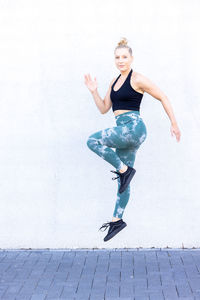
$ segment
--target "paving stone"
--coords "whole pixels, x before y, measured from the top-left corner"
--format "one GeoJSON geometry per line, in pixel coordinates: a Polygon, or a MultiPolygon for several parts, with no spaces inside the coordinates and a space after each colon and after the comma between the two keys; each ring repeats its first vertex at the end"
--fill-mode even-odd
{"type": "Polygon", "coordinates": [[[169,249],[116,249],[89,249],[43,250],[0,250],[0,299],[11,300],[46,300],[50,299],[54,300],[58,299],[73,300],[133,300],[172,300],[191,299],[200,300],[200,249],[191,250],[169,249]]]}

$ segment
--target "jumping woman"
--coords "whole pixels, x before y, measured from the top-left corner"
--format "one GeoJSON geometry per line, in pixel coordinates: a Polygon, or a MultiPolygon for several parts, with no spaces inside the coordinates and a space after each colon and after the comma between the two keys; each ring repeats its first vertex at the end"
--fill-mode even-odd
{"type": "Polygon", "coordinates": [[[104,238],[104,242],[110,239],[125,227],[127,226],[122,217],[130,196],[130,183],[136,171],[133,167],[137,151],[141,145],[145,140],[147,136],[147,130],[144,122],[140,114],[140,104],[142,100],[144,92],[149,94],[161,102],[171,122],[170,132],[175,135],[178,142],[180,141],[180,132],[169,100],[165,94],[152,82],[140,73],[134,71],[131,67],[133,60],[132,50],[127,44],[127,39],[123,37],[118,44],[114,51],[116,68],[120,71],[119,76],[111,81],[110,86],[103,101],[97,92],[97,81],[95,76],[93,81],[89,73],[84,75],[85,83],[92,95],[96,105],[102,114],[107,113],[111,107],[115,116],[116,126],[111,128],[107,128],[90,135],[87,141],[87,146],[94,152],[113,166],[117,171],[110,170],[118,176],[111,179],[118,179],[118,189],[116,202],[111,222],[104,223],[99,230],[105,227],[104,231],[109,227],[108,233],[104,238]],[[115,147],[116,151],[110,149],[115,147]]]}

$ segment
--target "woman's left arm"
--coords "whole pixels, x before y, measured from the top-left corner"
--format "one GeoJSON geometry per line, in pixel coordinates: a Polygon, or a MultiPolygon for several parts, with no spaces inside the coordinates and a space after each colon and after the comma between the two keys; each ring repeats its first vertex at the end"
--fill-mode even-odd
{"type": "Polygon", "coordinates": [[[179,143],[180,139],[181,133],[178,127],[177,121],[176,121],[171,104],[167,96],[162,92],[158,86],[157,86],[150,80],[143,75],[138,73],[136,77],[136,81],[137,85],[141,91],[146,92],[155,98],[161,101],[162,104],[171,122],[171,126],[170,131],[171,131],[171,135],[175,134],[177,140],[179,143]]]}

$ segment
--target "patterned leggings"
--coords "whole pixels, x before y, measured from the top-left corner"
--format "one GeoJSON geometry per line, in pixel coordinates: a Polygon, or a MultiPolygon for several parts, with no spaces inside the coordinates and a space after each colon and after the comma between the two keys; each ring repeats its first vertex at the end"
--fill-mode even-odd
{"type": "MultiPolygon", "coordinates": [[[[140,115],[139,111],[130,111],[121,114],[115,117],[117,127],[107,128],[90,135],[87,141],[87,146],[94,152],[108,162],[119,171],[125,165],[133,167],[135,160],[136,153],[141,144],[145,141],[147,134],[147,130],[145,125],[140,115]],[[110,148],[115,148],[115,151],[110,148]]],[[[123,213],[126,206],[130,197],[130,183],[125,191],[120,194],[119,192],[120,184],[120,180],[118,177],[118,187],[117,198],[113,215],[113,217],[122,218],[123,213]]]]}

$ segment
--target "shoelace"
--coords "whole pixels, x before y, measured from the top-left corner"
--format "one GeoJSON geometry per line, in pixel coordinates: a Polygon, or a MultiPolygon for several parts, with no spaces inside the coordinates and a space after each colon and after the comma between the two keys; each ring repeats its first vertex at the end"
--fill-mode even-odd
{"type": "Polygon", "coordinates": [[[114,177],[111,179],[114,180],[120,177],[121,175],[121,173],[116,171],[110,170],[110,171],[119,175],[120,176],[114,177]]]}
{"type": "Polygon", "coordinates": [[[104,231],[108,228],[106,227],[108,227],[114,222],[107,222],[103,224],[99,229],[99,230],[104,231]],[[101,230],[102,228],[106,228],[103,230],[101,230]]]}

